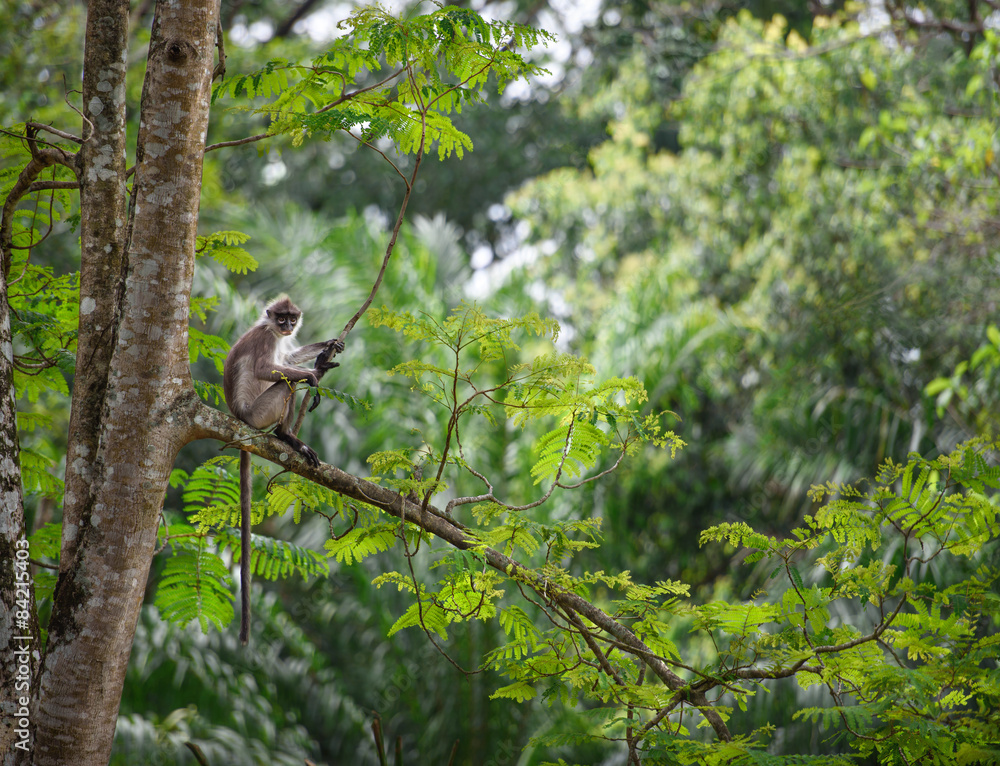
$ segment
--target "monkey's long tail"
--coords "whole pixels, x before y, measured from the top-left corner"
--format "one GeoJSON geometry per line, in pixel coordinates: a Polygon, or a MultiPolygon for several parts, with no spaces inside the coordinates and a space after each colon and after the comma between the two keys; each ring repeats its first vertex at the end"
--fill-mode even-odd
{"type": "Polygon", "coordinates": [[[240,564],[241,580],[241,594],[242,612],[239,638],[242,644],[247,646],[249,639],[251,613],[250,600],[251,576],[251,514],[252,480],[251,453],[244,451],[240,451],[240,489],[241,511],[241,560],[240,564]]]}

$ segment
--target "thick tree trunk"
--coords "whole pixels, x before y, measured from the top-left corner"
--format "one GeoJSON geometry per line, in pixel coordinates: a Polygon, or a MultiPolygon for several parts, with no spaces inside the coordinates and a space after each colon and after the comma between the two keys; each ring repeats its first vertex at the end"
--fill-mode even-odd
{"type": "MultiPolygon", "coordinates": [[[[100,412],[79,416],[68,454],[89,461],[89,474],[77,476],[81,495],[70,498],[78,509],[74,557],[61,571],[40,679],[35,764],[103,766],[109,758],[127,663],[148,574],[167,479],[177,452],[189,435],[175,411],[178,401],[192,392],[188,361],[187,334],[195,239],[218,10],[216,0],[160,0],[151,38],[138,141],[132,233],[125,260],[126,279],[119,307],[113,292],[97,284],[81,294],[81,312],[112,318],[110,355],[100,412]]],[[[97,271],[116,281],[113,256],[94,255],[107,246],[123,246],[125,226],[116,221],[99,225],[96,221],[83,245],[84,258],[101,258],[97,271]]],[[[101,196],[96,193],[83,198],[84,218],[109,212],[85,209],[101,196]]],[[[108,156],[97,149],[83,169],[85,175],[108,156]]],[[[91,0],[91,12],[108,11],[112,4],[91,0]]],[[[78,371],[88,361],[78,356],[78,371]]]]}
{"type": "Polygon", "coordinates": [[[90,0],[88,7],[82,98],[85,120],[82,130],[80,189],[81,209],[81,297],[78,341],[66,464],[61,567],[64,572],[73,567],[80,523],[92,506],[92,488],[112,351],[115,347],[116,319],[119,309],[126,238],[126,82],[129,12],[129,0],[90,0]]]}

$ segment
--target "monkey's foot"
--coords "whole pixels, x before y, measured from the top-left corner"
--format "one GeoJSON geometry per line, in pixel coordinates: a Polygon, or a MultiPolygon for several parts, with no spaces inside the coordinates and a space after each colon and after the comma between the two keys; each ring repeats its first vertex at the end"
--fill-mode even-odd
{"type": "Polygon", "coordinates": [[[308,446],[303,444],[299,450],[300,453],[313,468],[319,467],[320,461],[316,452],[308,446]]]}
{"type": "Polygon", "coordinates": [[[295,436],[284,431],[283,427],[280,425],[274,430],[274,436],[303,456],[310,466],[317,467],[321,464],[316,452],[311,448],[295,436]]]}

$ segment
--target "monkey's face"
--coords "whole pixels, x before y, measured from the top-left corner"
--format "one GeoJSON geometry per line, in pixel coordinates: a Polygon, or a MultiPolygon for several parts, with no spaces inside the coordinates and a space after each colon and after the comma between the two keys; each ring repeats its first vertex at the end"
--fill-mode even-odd
{"type": "Polygon", "coordinates": [[[286,336],[292,335],[295,331],[299,315],[283,313],[273,315],[274,322],[280,334],[286,336]]]}

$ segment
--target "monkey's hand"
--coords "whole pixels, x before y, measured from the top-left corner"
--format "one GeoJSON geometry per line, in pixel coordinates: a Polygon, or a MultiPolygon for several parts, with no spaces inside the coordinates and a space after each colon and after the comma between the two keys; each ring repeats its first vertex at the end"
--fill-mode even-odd
{"type": "Polygon", "coordinates": [[[317,357],[315,363],[314,368],[318,376],[322,376],[325,372],[341,365],[332,361],[332,357],[344,351],[345,345],[340,339],[335,339],[328,342],[326,346],[317,357]]]}
{"type": "Polygon", "coordinates": [[[331,361],[323,360],[322,355],[317,358],[315,369],[317,377],[321,377],[329,370],[340,366],[340,363],[331,361]]]}
{"type": "MultiPolygon", "coordinates": [[[[329,370],[340,366],[339,362],[333,362],[331,357],[344,351],[345,345],[340,339],[334,339],[327,343],[326,347],[320,353],[315,360],[314,371],[318,380],[329,370]]],[[[311,412],[316,409],[320,402],[320,397],[317,384],[314,388],[313,397],[311,404],[308,411],[311,412]]]]}

